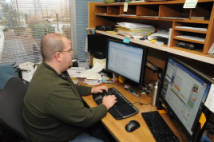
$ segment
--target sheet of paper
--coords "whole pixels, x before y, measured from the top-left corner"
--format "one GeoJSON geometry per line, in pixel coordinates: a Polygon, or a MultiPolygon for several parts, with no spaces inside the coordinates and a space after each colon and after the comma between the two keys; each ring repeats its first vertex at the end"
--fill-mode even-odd
{"type": "Polygon", "coordinates": [[[214,84],[212,84],[207,98],[205,104],[205,105],[210,111],[214,113],[214,84]]]}
{"type": "Polygon", "coordinates": [[[88,80],[87,78],[84,82],[89,85],[98,85],[102,82],[101,81],[97,80],[88,80]]]}
{"type": "Polygon", "coordinates": [[[176,26],[176,29],[185,29],[196,30],[203,31],[207,31],[207,28],[194,27],[186,26],[176,26]]]}
{"type": "Polygon", "coordinates": [[[30,82],[37,68],[37,65],[36,67],[30,70],[23,70],[22,73],[22,79],[26,81],[30,82]]]}
{"type": "Polygon", "coordinates": [[[81,75],[81,77],[84,78],[88,79],[101,80],[102,78],[100,74],[98,73],[104,69],[102,68],[104,68],[102,64],[98,62],[96,62],[93,67],[94,68],[84,71],[81,75]]]}
{"type": "Polygon", "coordinates": [[[72,67],[67,70],[67,71],[70,77],[77,77],[75,78],[81,77],[81,75],[86,69],[83,67],[72,67]]]}
{"type": "Polygon", "coordinates": [[[92,69],[89,69],[93,72],[96,72],[97,73],[103,70],[104,68],[104,67],[101,63],[97,62],[93,65],[92,69]]]}
{"type": "Polygon", "coordinates": [[[212,43],[212,44],[209,50],[208,49],[208,54],[213,55],[214,55],[214,43],[212,43]]]}
{"type": "Polygon", "coordinates": [[[82,74],[81,77],[84,78],[91,80],[102,80],[102,78],[100,74],[98,73],[90,72],[86,72],[82,74]]]}
{"type": "Polygon", "coordinates": [[[124,22],[118,22],[117,25],[121,27],[123,27],[129,29],[133,29],[146,28],[155,28],[151,25],[149,25],[138,23],[124,22]]]}
{"type": "Polygon", "coordinates": [[[68,73],[70,77],[79,78],[83,78],[91,80],[102,80],[102,78],[100,74],[98,73],[101,71],[105,68],[105,64],[102,63],[103,60],[98,62],[95,62],[93,68],[87,70],[83,67],[72,67],[67,70],[68,73]]]}
{"type": "Polygon", "coordinates": [[[186,0],[184,4],[183,8],[195,8],[197,4],[198,0],[186,0]]]}
{"type": "Polygon", "coordinates": [[[30,62],[24,62],[26,63],[19,64],[18,67],[21,71],[22,70],[29,71],[34,70],[34,63],[30,62]]]}
{"type": "Polygon", "coordinates": [[[178,35],[180,36],[175,36],[179,38],[180,38],[193,40],[198,41],[204,42],[205,40],[205,38],[198,37],[194,36],[182,35],[178,35]]]}
{"type": "Polygon", "coordinates": [[[161,30],[157,32],[152,34],[149,36],[148,37],[149,40],[156,39],[157,36],[167,38],[168,40],[169,36],[169,31],[161,30]]]}
{"type": "Polygon", "coordinates": [[[124,2],[124,6],[123,11],[126,12],[128,11],[128,2],[124,2]]]}

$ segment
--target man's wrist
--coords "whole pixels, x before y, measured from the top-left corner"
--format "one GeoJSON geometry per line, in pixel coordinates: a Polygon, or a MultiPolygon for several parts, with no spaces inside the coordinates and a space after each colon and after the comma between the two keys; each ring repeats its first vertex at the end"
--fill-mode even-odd
{"type": "Polygon", "coordinates": [[[91,88],[91,93],[94,93],[94,87],[91,88]]]}
{"type": "Polygon", "coordinates": [[[108,112],[108,107],[104,104],[102,102],[102,104],[105,108],[108,112]]]}

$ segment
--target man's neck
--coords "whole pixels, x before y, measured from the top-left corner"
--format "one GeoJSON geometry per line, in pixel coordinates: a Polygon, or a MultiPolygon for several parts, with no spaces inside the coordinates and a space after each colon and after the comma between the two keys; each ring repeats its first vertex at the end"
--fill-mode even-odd
{"type": "Polygon", "coordinates": [[[44,61],[44,62],[52,68],[59,74],[63,73],[62,72],[57,64],[56,64],[52,62],[44,61]]]}

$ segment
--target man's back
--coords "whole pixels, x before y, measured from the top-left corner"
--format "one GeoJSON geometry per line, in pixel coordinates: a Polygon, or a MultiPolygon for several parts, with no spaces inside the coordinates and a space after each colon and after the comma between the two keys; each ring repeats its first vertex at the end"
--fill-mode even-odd
{"type": "MultiPolygon", "coordinates": [[[[25,127],[30,136],[33,141],[38,142],[42,141],[49,142],[47,141],[56,142],[54,141],[60,142],[66,141],[69,139],[71,139],[77,135],[82,131],[83,127],[90,125],[86,120],[94,116],[96,121],[105,115],[105,111],[102,107],[97,112],[100,114],[92,116],[87,115],[87,110],[85,110],[80,95],[77,90],[73,83],[67,80],[62,76],[57,74],[51,67],[44,63],[39,66],[37,71],[36,71],[27,91],[24,101],[24,109],[23,114],[25,127]],[[79,119],[85,119],[86,121],[79,122],[79,119]],[[80,109],[78,108],[84,108],[78,111],[74,108],[80,109]],[[80,116],[82,117],[75,117],[75,115],[80,116]],[[104,113],[101,113],[101,109],[104,112],[104,113]],[[85,114],[85,116],[82,115],[85,114]]],[[[89,94],[90,89],[85,87],[85,92],[89,94]]]]}

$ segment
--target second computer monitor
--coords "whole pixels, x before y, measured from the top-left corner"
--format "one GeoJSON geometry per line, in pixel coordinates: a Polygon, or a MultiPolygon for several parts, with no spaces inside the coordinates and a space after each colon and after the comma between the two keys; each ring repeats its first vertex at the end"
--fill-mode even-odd
{"type": "Polygon", "coordinates": [[[211,85],[211,81],[204,75],[195,69],[194,69],[188,65],[176,59],[170,58],[169,58],[167,63],[166,65],[165,74],[163,80],[162,87],[160,91],[160,96],[166,104],[167,105],[164,105],[168,107],[168,111],[178,120],[183,127],[187,135],[188,136],[192,137],[196,130],[198,120],[202,110],[203,104],[209,92],[210,87],[211,85]]]}
{"type": "Polygon", "coordinates": [[[147,53],[147,48],[132,43],[130,44],[123,43],[122,41],[116,40],[109,40],[108,46],[108,50],[107,63],[106,65],[108,70],[112,71],[118,74],[123,76],[128,79],[136,83],[141,84],[143,80],[144,76],[145,65],[147,53]]]}

